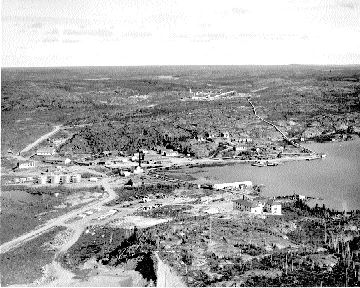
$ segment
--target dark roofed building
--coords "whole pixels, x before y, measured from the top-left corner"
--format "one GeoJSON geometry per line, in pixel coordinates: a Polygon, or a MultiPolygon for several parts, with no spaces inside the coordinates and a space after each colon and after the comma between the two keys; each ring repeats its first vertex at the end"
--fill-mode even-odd
{"type": "Polygon", "coordinates": [[[258,202],[256,201],[252,201],[240,199],[233,201],[234,205],[234,209],[246,212],[255,213],[253,214],[258,214],[262,213],[263,209],[262,205],[258,202]]]}

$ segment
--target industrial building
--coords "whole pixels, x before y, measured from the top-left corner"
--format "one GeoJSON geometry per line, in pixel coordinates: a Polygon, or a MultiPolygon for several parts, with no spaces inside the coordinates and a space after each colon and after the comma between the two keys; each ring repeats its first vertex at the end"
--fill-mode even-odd
{"type": "Polygon", "coordinates": [[[251,181],[245,181],[241,182],[237,182],[227,183],[223,183],[213,184],[213,189],[219,190],[226,189],[240,189],[249,188],[253,186],[251,181]]]}

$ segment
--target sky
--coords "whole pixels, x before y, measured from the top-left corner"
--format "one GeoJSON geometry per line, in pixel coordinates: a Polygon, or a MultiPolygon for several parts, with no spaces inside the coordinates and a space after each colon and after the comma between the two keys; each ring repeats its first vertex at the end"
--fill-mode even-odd
{"type": "Polygon", "coordinates": [[[89,66],[167,65],[212,65],[335,64],[360,64],[360,1],[354,0],[197,0],[2,0],[1,15],[2,52],[1,63],[2,67],[89,66]]]}

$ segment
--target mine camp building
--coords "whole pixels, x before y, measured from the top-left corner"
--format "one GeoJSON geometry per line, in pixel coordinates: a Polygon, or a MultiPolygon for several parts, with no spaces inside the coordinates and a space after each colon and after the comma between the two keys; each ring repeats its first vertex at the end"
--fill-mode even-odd
{"type": "Polygon", "coordinates": [[[40,148],[36,151],[36,155],[41,156],[53,156],[55,154],[56,150],[54,147],[42,147],[44,148],[40,148]]]}
{"type": "Polygon", "coordinates": [[[251,201],[239,199],[234,201],[233,200],[235,210],[239,210],[245,212],[247,212],[255,214],[261,214],[263,211],[263,209],[259,202],[255,201],[251,201]]]}
{"type": "Polygon", "coordinates": [[[71,163],[71,159],[67,158],[57,158],[53,157],[55,158],[47,158],[44,160],[43,161],[44,163],[55,164],[60,164],[67,165],[71,163]]]}
{"type": "Polygon", "coordinates": [[[54,138],[50,140],[53,144],[57,147],[66,142],[67,138],[54,138]]]}
{"type": "Polygon", "coordinates": [[[277,215],[281,215],[281,203],[278,202],[273,200],[269,200],[265,205],[265,209],[272,214],[277,215]]]}
{"type": "Polygon", "coordinates": [[[33,161],[20,161],[22,162],[18,162],[16,168],[19,169],[30,169],[35,167],[35,162],[33,161]]]}
{"type": "Polygon", "coordinates": [[[269,200],[265,198],[260,197],[253,201],[249,200],[248,200],[244,197],[241,198],[243,199],[238,199],[233,201],[233,206],[234,210],[238,210],[255,214],[260,214],[264,212],[270,213],[273,215],[282,215],[281,210],[281,203],[273,200],[269,200]]]}
{"type": "Polygon", "coordinates": [[[241,182],[237,182],[227,183],[223,183],[213,184],[213,189],[219,190],[224,189],[240,189],[252,187],[252,182],[250,181],[245,181],[241,182]]]}
{"type": "Polygon", "coordinates": [[[176,151],[175,151],[168,149],[163,149],[162,151],[161,149],[161,154],[162,156],[175,157],[179,156],[178,152],[176,151]]]}
{"type": "Polygon", "coordinates": [[[237,145],[239,146],[234,146],[234,150],[238,152],[245,151],[246,151],[250,148],[248,146],[242,145],[237,145]]]}
{"type": "Polygon", "coordinates": [[[229,139],[230,137],[230,133],[228,131],[224,131],[220,133],[220,135],[222,138],[229,139]]]}

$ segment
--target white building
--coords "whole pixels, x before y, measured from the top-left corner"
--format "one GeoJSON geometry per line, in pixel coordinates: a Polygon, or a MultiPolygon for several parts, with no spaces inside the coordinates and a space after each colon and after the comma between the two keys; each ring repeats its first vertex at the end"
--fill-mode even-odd
{"type": "Polygon", "coordinates": [[[304,195],[302,195],[296,194],[295,197],[297,200],[306,200],[306,196],[304,195]]]}
{"type": "Polygon", "coordinates": [[[55,154],[56,150],[54,147],[44,147],[42,148],[41,148],[36,151],[36,155],[43,156],[51,156],[55,154]]]}
{"type": "Polygon", "coordinates": [[[55,138],[57,139],[52,139],[51,142],[57,147],[66,142],[67,138],[55,138]]]}
{"type": "Polygon", "coordinates": [[[131,172],[127,171],[121,171],[120,174],[122,176],[127,177],[131,175],[131,172]]]}
{"type": "Polygon", "coordinates": [[[178,152],[176,151],[165,149],[161,151],[161,154],[162,156],[175,157],[179,156],[178,152]]]}
{"type": "Polygon", "coordinates": [[[35,162],[33,161],[26,161],[22,162],[18,162],[17,164],[17,168],[20,169],[27,169],[34,168],[35,166],[35,162]]]}
{"type": "Polygon", "coordinates": [[[241,146],[236,146],[235,149],[235,151],[247,151],[248,149],[248,147],[247,146],[239,145],[241,146]]]}
{"type": "Polygon", "coordinates": [[[134,171],[133,173],[136,174],[140,174],[144,172],[144,170],[139,166],[137,166],[134,171]]]}

